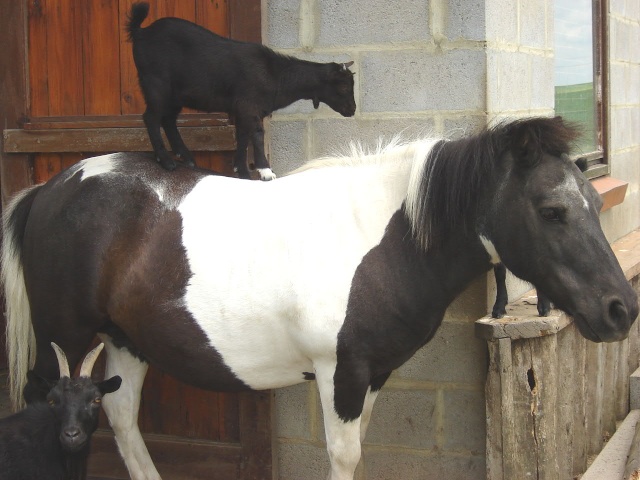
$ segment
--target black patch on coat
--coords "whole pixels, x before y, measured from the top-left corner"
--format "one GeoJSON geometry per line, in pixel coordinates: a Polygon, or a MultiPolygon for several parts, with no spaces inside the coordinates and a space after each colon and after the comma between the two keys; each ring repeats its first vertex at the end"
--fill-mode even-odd
{"type": "Polygon", "coordinates": [[[316,378],[316,377],[315,373],[307,372],[302,372],[303,374],[304,380],[310,381],[311,380],[315,380],[316,378]]]}
{"type": "Polygon", "coordinates": [[[412,236],[410,225],[402,208],[391,218],[381,242],[364,256],[353,277],[344,324],[338,334],[336,370],[334,376],[334,407],[343,421],[354,420],[361,415],[365,396],[369,385],[372,391],[380,390],[393,370],[399,367],[432,338],[440,325],[446,308],[471,280],[490,267],[487,255],[478,240],[472,241],[459,230],[444,247],[422,251],[412,236]]]}

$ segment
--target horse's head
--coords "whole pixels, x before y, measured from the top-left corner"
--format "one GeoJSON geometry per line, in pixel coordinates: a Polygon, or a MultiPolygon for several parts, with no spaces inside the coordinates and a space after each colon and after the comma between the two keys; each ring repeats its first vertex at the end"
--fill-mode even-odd
{"type": "Polygon", "coordinates": [[[482,239],[514,274],[532,283],[552,300],[555,305],[572,316],[583,336],[592,341],[617,341],[625,338],[638,313],[638,297],[626,279],[602,231],[599,220],[599,212],[602,206],[600,196],[575,164],[563,155],[575,132],[559,118],[517,122],[505,133],[509,139],[509,147],[504,152],[496,172],[497,190],[490,195],[488,213],[482,220],[487,237],[482,239]]]}

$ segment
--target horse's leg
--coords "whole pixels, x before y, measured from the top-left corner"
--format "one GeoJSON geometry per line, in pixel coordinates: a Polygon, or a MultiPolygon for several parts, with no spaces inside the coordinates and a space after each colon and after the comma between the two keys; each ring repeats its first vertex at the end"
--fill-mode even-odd
{"type": "Polygon", "coordinates": [[[508,296],[506,286],[506,267],[501,263],[494,266],[494,272],[496,283],[497,292],[496,293],[496,300],[492,310],[492,318],[503,318],[506,313],[506,305],[508,302],[508,296]]]}
{"type": "Polygon", "coordinates": [[[119,390],[103,397],[103,406],[115,435],[117,445],[121,455],[133,480],[157,480],[161,479],[150,457],[141,435],[138,425],[138,413],[143,382],[148,368],[148,364],[135,358],[126,348],[117,348],[108,335],[99,334],[105,344],[106,356],[106,363],[105,378],[109,378],[115,375],[121,375],[122,383],[119,390]]]}
{"type": "Polygon", "coordinates": [[[350,398],[352,402],[360,404],[360,415],[352,419],[343,419],[336,410],[334,401],[335,395],[334,380],[335,364],[315,365],[316,379],[320,395],[323,413],[327,447],[331,465],[331,470],[327,480],[352,480],[361,455],[361,445],[360,441],[361,429],[362,409],[368,386],[364,385],[358,386],[356,382],[343,386],[348,392],[342,392],[343,396],[350,398]]]}
{"type": "Polygon", "coordinates": [[[360,438],[361,443],[364,441],[375,401],[382,387],[392,372],[389,372],[378,377],[373,380],[372,383],[367,391],[364,401],[363,409],[361,417],[360,438]]]}
{"type": "Polygon", "coordinates": [[[177,118],[182,108],[174,108],[162,118],[162,125],[173,152],[177,156],[182,160],[184,164],[191,167],[195,166],[195,161],[193,156],[186,146],[177,128],[177,118]]]}
{"type": "Polygon", "coordinates": [[[545,317],[549,315],[551,308],[551,303],[548,297],[538,290],[537,293],[538,299],[537,306],[537,310],[540,316],[545,317]]]}

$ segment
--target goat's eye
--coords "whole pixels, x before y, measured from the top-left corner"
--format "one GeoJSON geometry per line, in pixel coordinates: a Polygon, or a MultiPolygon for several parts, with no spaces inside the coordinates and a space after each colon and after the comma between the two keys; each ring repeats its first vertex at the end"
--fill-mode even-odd
{"type": "Polygon", "coordinates": [[[541,208],[539,211],[540,216],[546,221],[551,222],[557,222],[561,220],[561,214],[559,209],[553,208],[541,208]]]}
{"type": "Polygon", "coordinates": [[[96,397],[95,399],[94,397],[93,403],[98,404],[100,404],[102,400],[101,397],[96,397]]]}
{"type": "Polygon", "coordinates": [[[49,399],[51,400],[48,400],[49,405],[54,406],[56,403],[57,402],[53,399],[49,399]]]}

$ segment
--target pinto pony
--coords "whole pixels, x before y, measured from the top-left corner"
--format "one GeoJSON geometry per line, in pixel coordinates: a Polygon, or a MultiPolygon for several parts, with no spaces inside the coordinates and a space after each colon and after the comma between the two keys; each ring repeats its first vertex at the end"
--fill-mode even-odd
{"type": "Polygon", "coordinates": [[[184,382],[211,390],[271,389],[316,379],[322,404],[332,480],[352,480],[376,395],[390,375],[433,337],[449,304],[472,280],[501,262],[518,276],[529,281],[574,318],[583,336],[595,342],[625,339],[638,313],[638,302],[598,224],[601,198],[575,165],[562,156],[577,133],[559,118],[535,118],[500,124],[472,137],[454,141],[429,139],[383,149],[375,154],[322,160],[274,182],[245,182],[182,167],[169,174],[147,154],[121,153],[84,160],[44,184],[22,192],[7,208],[4,226],[3,271],[8,307],[8,344],[14,401],[23,389],[26,401],[34,401],[39,392],[24,380],[31,354],[35,355],[33,370],[40,376],[53,377],[56,363],[48,344],[53,340],[65,350],[72,370],[97,332],[106,345],[106,376],[121,375],[121,389],[104,399],[104,406],[132,479],[159,479],[135,422],[147,361],[184,382]],[[256,205],[269,205],[269,214],[246,218],[256,205]]]}

